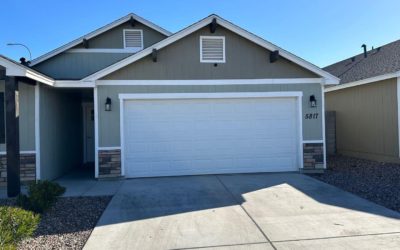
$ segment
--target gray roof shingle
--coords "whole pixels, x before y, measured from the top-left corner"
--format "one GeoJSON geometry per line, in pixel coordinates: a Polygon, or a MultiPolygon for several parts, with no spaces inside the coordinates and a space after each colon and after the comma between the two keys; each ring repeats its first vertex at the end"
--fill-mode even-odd
{"type": "Polygon", "coordinates": [[[367,52],[367,58],[365,58],[363,53],[347,59],[328,66],[323,69],[341,79],[339,84],[342,84],[360,80],[376,76],[395,72],[400,70],[400,40],[398,40],[380,47],[374,49],[367,52]]]}

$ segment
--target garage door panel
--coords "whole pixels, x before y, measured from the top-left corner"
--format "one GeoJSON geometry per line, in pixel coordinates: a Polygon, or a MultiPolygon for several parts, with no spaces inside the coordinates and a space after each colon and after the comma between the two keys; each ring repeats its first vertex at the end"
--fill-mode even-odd
{"type": "Polygon", "coordinates": [[[124,102],[124,164],[127,177],[132,177],[199,174],[280,171],[289,171],[298,169],[298,143],[296,98],[247,98],[245,99],[206,99],[184,100],[137,100],[124,102]]]}

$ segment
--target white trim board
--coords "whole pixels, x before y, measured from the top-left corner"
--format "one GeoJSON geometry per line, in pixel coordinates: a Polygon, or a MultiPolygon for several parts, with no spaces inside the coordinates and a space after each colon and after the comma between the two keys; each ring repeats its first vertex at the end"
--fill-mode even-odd
{"type": "Polygon", "coordinates": [[[52,86],[54,85],[55,80],[50,77],[47,76],[33,70],[10,59],[0,55],[0,65],[6,68],[6,75],[9,76],[17,76],[26,77],[39,82],[52,86]]]}
{"type": "Polygon", "coordinates": [[[121,176],[125,176],[125,149],[124,151],[125,145],[124,126],[124,99],[120,98],[120,143],[121,145],[120,150],[121,172],[121,176]]]}
{"type": "Polygon", "coordinates": [[[398,140],[399,154],[399,158],[400,156],[400,76],[398,76],[397,79],[397,111],[398,127],[398,140]]]}
{"type": "MultiPolygon", "coordinates": [[[[20,154],[37,154],[37,151],[33,150],[29,151],[29,150],[25,151],[20,151],[20,154]]],[[[7,152],[5,151],[0,151],[0,155],[6,155],[7,152]]]]}
{"type": "Polygon", "coordinates": [[[35,158],[36,162],[36,180],[40,180],[41,178],[41,152],[40,123],[40,85],[38,82],[35,87],[35,148],[37,153],[35,158]]]}
{"type": "Polygon", "coordinates": [[[298,118],[298,134],[299,138],[298,147],[298,155],[299,165],[299,169],[303,169],[304,167],[304,163],[303,144],[303,114],[302,110],[303,110],[302,100],[302,96],[298,96],[297,98],[298,118]]]}
{"type": "Polygon", "coordinates": [[[66,80],[57,80],[59,81],[55,81],[54,87],[69,88],[91,88],[95,87],[95,83],[93,82],[84,82],[77,80],[70,80],[72,81],[66,80]]]}
{"type": "Polygon", "coordinates": [[[327,163],[326,146],[326,142],[325,125],[325,97],[323,88],[321,88],[321,92],[322,102],[321,101],[322,108],[322,126],[323,148],[323,166],[325,170],[327,167],[327,163]]]}
{"type": "Polygon", "coordinates": [[[119,150],[122,148],[119,146],[111,146],[107,147],[98,147],[98,149],[99,151],[104,150],[104,151],[107,150],[119,150]]]}
{"type": "Polygon", "coordinates": [[[324,143],[324,140],[303,140],[304,145],[306,143],[324,143]]]}
{"type": "Polygon", "coordinates": [[[98,125],[98,92],[97,87],[95,87],[93,92],[94,96],[94,134],[95,160],[94,158],[95,164],[95,178],[98,178],[99,174],[99,167],[98,150],[99,146],[98,125]]]}
{"type": "Polygon", "coordinates": [[[303,169],[304,158],[303,153],[303,134],[302,103],[302,99],[303,93],[300,91],[294,91],[292,92],[232,92],[210,93],[173,93],[151,94],[119,94],[120,104],[120,138],[121,144],[120,148],[121,160],[121,176],[125,176],[125,154],[124,150],[125,146],[124,131],[124,101],[127,100],[137,99],[137,100],[160,99],[206,99],[213,98],[211,99],[232,98],[280,98],[285,97],[297,99],[297,109],[298,115],[297,120],[298,124],[297,128],[298,138],[298,159],[299,169],[303,169]]]}
{"type": "Polygon", "coordinates": [[[281,78],[275,79],[230,79],[212,80],[208,79],[200,80],[96,80],[95,85],[101,86],[99,85],[132,86],[143,86],[147,85],[151,86],[155,86],[188,85],[229,85],[266,84],[309,84],[316,83],[323,84],[324,80],[323,78],[289,78],[285,79],[281,78]]]}
{"type": "Polygon", "coordinates": [[[325,88],[324,91],[326,93],[348,88],[354,87],[362,85],[376,82],[386,80],[392,78],[396,78],[400,76],[400,71],[397,71],[397,72],[381,75],[352,82],[341,84],[336,86],[330,87],[325,88]]]}
{"type": "Polygon", "coordinates": [[[209,93],[172,93],[150,94],[119,94],[119,100],[134,99],[146,100],[153,99],[210,99],[233,98],[262,98],[271,97],[269,98],[278,97],[302,97],[303,93],[300,91],[295,91],[291,92],[233,92],[209,93]]]}
{"type": "Polygon", "coordinates": [[[324,78],[324,84],[339,84],[339,79],[331,74],[308,62],[301,58],[296,56],[261,38],[227,21],[216,15],[210,15],[209,17],[205,18],[194,24],[186,28],[147,48],[139,52],[105,68],[83,79],[84,81],[89,80],[97,80],[111,73],[136,61],[152,53],[153,49],[159,50],[200,29],[212,22],[214,18],[217,20],[217,24],[236,33],[260,46],[261,46],[271,51],[279,50],[281,56],[307,69],[324,78]]]}
{"type": "Polygon", "coordinates": [[[172,33],[149,21],[137,15],[131,13],[127,15],[96,30],[74,40],[73,41],[62,46],[43,55],[37,58],[32,61],[31,66],[33,66],[41,62],[50,58],[67,50],[81,43],[83,39],[90,39],[101,34],[130,20],[131,17],[137,21],[169,37],[172,33]]]}
{"type": "Polygon", "coordinates": [[[127,48],[123,49],[109,49],[97,48],[99,49],[93,48],[87,48],[89,49],[83,48],[78,48],[76,49],[70,49],[64,52],[67,53],[122,53],[131,54],[135,53],[140,50],[138,49],[131,49],[127,48]]]}

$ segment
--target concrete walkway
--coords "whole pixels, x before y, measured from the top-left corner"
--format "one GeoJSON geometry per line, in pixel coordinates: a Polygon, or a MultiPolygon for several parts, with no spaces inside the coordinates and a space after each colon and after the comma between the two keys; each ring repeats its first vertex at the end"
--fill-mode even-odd
{"type": "Polygon", "coordinates": [[[124,181],[103,214],[87,243],[85,249],[222,249],[400,249],[400,214],[316,180],[310,177],[299,174],[249,174],[247,175],[225,175],[135,179],[124,181]]]}
{"type": "Polygon", "coordinates": [[[66,187],[66,191],[63,196],[65,197],[84,196],[112,196],[118,191],[124,180],[97,180],[93,177],[87,174],[77,171],[75,171],[56,180],[54,180],[62,186],[66,187]]]}
{"type": "MultiPolygon", "coordinates": [[[[115,194],[123,183],[123,180],[97,180],[91,176],[91,172],[77,171],[73,171],[68,174],[61,177],[53,181],[58,183],[62,186],[66,188],[66,192],[64,193],[63,197],[68,197],[91,196],[111,196],[115,194]]],[[[5,186],[0,188],[0,199],[7,199],[7,190],[5,186]]],[[[21,190],[22,193],[27,193],[27,187],[22,185],[21,190]]]]}

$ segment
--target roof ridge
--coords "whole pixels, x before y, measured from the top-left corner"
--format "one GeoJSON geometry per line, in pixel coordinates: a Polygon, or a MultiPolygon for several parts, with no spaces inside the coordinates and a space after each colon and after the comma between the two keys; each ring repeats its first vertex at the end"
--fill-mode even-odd
{"type": "MultiPolygon", "coordinates": [[[[331,64],[324,67],[322,68],[324,69],[330,67],[334,65],[339,64],[348,60],[350,60],[355,57],[361,56],[365,53],[362,52],[358,54],[352,56],[336,62],[331,64]]],[[[382,49],[384,47],[388,46],[397,42],[400,42],[400,39],[398,39],[396,40],[383,45],[375,47],[374,50],[379,48],[382,49]]],[[[373,50],[372,49],[368,51],[366,52],[369,53],[373,50]]]]}

